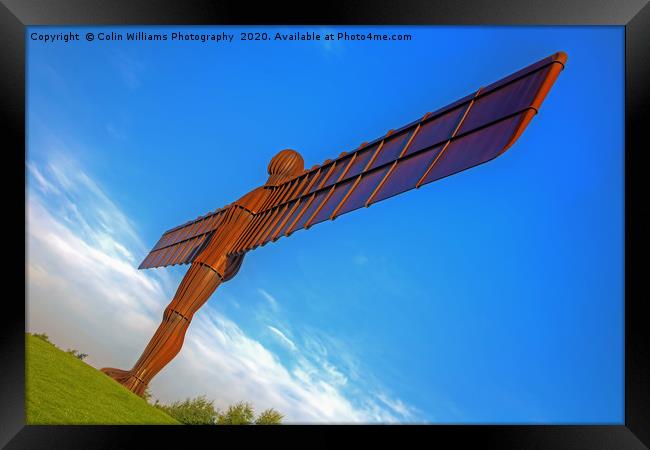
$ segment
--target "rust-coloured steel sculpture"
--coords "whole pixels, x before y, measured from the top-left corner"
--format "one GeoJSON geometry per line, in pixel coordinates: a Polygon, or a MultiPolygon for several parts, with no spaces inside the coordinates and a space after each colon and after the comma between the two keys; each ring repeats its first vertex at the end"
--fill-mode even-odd
{"type": "Polygon", "coordinates": [[[172,301],[165,309],[162,322],[139,359],[130,371],[104,367],[103,372],[141,396],[150,381],[181,349],[186,331],[195,312],[205,303],[220,284],[236,275],[246,252],[299,230],[352,211],[486,162],[500,155],[516,141],[536,113],[567,59],[566,53],[559,52],[532,65],[405,126],[368,143],[363,143],[355,150],[307,170],[303,166],[303,158],[295,150],[283,150],[273,157],[268,167],[269,178],[264,185],[253,190],[232,204],[165,232],[141,264],[140,269],[192,263],[172,301]]]}

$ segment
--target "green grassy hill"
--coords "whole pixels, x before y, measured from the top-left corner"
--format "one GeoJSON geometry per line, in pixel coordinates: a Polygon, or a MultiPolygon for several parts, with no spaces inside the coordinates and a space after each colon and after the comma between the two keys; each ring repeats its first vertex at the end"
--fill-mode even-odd
{"type": "Polygon", "coordinates": [[[91,366],[45,341],[30,335],[26,335],[26,424],[179,424],[179,422],[160,410],[150,405],[143,399],[124,388],[118,383],[91,366]]]}

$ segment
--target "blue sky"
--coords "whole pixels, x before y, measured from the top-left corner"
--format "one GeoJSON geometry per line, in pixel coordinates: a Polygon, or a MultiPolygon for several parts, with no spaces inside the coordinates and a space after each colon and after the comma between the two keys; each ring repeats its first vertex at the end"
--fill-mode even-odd
{"type": "MultiPolygon", "coordinates": [[[[248,254],[237,278],[221,286],[194,320],[180,355],[151,382],[153,394],[165,402],[205,393],[221,407],[239,399],[282,410],[291,422],[623,423],[623,144],[623,27],[358,27],[345,30],[412,33],[410,42],[101,42],[82,39],[86,31],[127,31],[124,27],[66,28],[32,27],[27,33],[28,330],[47,332],[55,342],[84,351],[94,366],[131,367],[146,344],[187,267],[137,271],[136,267],[166,229],[229,203],[265,181],[268,161],[282,148],[297,149],[311,167],[422,116],[561,49],[569,55],[568,64],[526,132],[504,156],[484,165],[292,235],[248,254]],[[28,39],[32,31],[54,33],[72,30],[81,34],[80,42],[44,43],[28,39]]],[[[290,31],[338,32],[336,28],[195,27],[193,32],[290,31]]],[[[180,27],[128,29],[171,33],[180,27]]]]}

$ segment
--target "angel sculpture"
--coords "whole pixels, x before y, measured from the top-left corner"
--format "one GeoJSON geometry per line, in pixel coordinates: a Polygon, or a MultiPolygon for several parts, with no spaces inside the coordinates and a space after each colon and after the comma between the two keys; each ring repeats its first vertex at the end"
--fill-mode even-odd
{"type": "Polygon", "coordinates": [[[153,377],[178,354],[193,316],[221,284],[236,275],[247,252],[300,230],[358,209],[489,161],[504,153],[517,140],[534,116],[565,64],[568,55],[558,52],[440,109],[372,141],[363,143],[353,151],[342,153],[335,159],[305,170],[303,159],[298,152],[288,149],[280,151],[268,164],[268,181],[227,206],[166,231],[138,268],[144,269],[181,264],[191,264],[170,304],[165,308],[162,321],[139,359],[129,371],[106,367],[101,370],[136,394],[142,395],[153,377]]]}

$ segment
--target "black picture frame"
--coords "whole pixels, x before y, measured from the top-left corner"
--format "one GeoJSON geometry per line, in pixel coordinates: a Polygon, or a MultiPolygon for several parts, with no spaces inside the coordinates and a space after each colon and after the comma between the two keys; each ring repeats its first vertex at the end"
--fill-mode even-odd
{"type": "MultiPolygon", "coordinates": [[[[288,24],[529,25],[620,25],[625,27],[625,419],[623,425],[494,425],[486,426],[464,425],[345,427],[346,432],[360,436],[368,431],[383,437],[388,433],[423,439],[430,443],[454,441],[454,447],[469,443],[478,448],[575,449],[638,449],[650,445],[650,341],[644,306],[647,297],[641,284],[645,251],[641,244],[641,234],[649,228],[645,219],[647,191],[641,156],[649,147],[646,119],[649,115],[650,47],[650,5],[644,0],[601,2],[574,0],[519,1],[515,0],[445,1],[363,1],[313,6],[309,1],[286,8],[275,2],[252,6],[245,2],[225,1],[194,1],[190,2],[121,0],[112,2],[97,0],[3,0],[0,9],[0,54],[3,130],[9,142],[2,157],[10,168],[0,178],[4,184],[4,222],[16,228],[16,236],[25,226],[25,196],[16,195],[21,169],[25,180],[25,28],[31,25],[288,24]]],[[[9,448],[127,448],[144,438],[150,445],[175,446],[205,438],[235,437],[246,431],[269,436],[317,431],[320,444],[339,443],[328,432],[341,427],[304,426],[296,427],[201,427],[34,426],[25,425],[24,391],[25,309],[20,296],[5,288],[3,325],[0,329],[0,445],[9,448]]],[[[15,237],[17,258],[6,258],[5,276],[18,284],[20,265],[26,250],[15,237]]],[[[27,298],[24,283],[17,291],[27,298]]]]}

